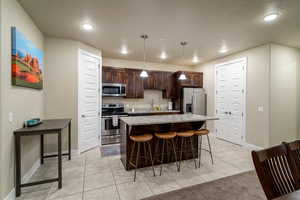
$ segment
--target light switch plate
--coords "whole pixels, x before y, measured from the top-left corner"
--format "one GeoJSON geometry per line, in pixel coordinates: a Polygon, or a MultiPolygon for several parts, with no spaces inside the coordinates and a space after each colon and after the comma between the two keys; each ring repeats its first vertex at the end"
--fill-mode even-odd
{"type": "Polygon", "coordinates": [[[264,107],[262,106],[258,106],[258,110],[257,108],[258,112],[264,112],[264,107]]]}
{"type": "Polygon", "coordinates": [[[9,112],[9,117],[8,115],[9,121],[9,122],[13,122],[14,118],[14,116],[12,112],[9,112]]]}

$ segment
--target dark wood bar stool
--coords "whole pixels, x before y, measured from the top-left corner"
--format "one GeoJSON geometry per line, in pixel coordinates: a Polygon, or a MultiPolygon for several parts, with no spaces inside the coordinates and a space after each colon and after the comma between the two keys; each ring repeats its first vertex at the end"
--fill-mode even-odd
{"type": "Polygon", "coordinates": [[[212,152],[209,136],[209,130],[207,129],[199,129],[201,130],[197,130],[193,131],[194,135],[197,135],[200,139],[198,150],[198,157],[199,163],[199,167],[200,169],[201,161],[201,151],[204,150],[210,153],[211,160],[212,164],[214,164],[212,152]],[[209,149],[210,150],[204,149],[202,149],[202,136],[205,136],[206,135],[208,143],[209,149]]]}
{"type": "Polygon", "coordinates": [[[195,168],[197,168],[196,160],[195,155],[193,144],[193,135],[194,135],[193,131],[185,131],[181,132],[178,132],[176,133],[177,137],[181,139],[180,152],[180,157],[179,166],[178,168],[180,172],[180,167],[182,160],[182,156],[183,152],[188,153],[189,150],[188,145],[188,140],[190,140],[190,150],[192,153],[195,165],[195,168]],[[184,148],[186,149],[183,149],[184,148]]]}
{"type": "Polygon", "coordinates": [[[133,142],[133,146],[131,152],[130,160],[129,161],[129,165],[135,167],[134,178],[134,183],[136,179],[136,170],[137,170],[140,157],[140,147],[142,143],[144,147],[144,159],[146,160],[148,159],[146,155],[147,154],[146,145],[147,143],[151,163],[153,172],[153,176],[155,176],[155,172],[153,164],[153,160],[152,155],[150,141],[152,140],[153,136],[152,134],[144,134],[142,135],[130,136],[130,140],[134,141],[133,142]],[[137,142],[137,147],[136,162],[134,163],[132,163],[134,153],[136,144],[137,142]]]}
{"type": "Polygon", "coordinates": [[[179,167],[177,161],[177,157],[175,145],[174,140],[175,136],[176,138],[176,133],[174,132],[169,132],[167,133],[155,133],[155,136],[159,139],[157,142],[156,147],[156,154],[158,148],[159,142],[160,139],[162,142],[162,148],[161,159],[160,176],[162,175],[162,171],[164,160],[164,155],[169,153],[168,150],[168,145],[172,146],[172,147],[174,154],[176,164],[177,168],[178,172],[179,171],[179,167]],[[167,152],[165,154],[165,147],[167,152]],[[166,143],[166,147],[165,145],[166,143]]]}

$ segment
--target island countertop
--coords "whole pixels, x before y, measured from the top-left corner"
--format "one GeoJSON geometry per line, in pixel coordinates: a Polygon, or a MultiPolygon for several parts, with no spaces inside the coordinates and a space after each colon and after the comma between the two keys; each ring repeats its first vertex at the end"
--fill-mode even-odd
{"type": "Polygon", "coordinates": [[[192,122],[203,121],[214,120],[218,120],[218,117],[212,116],[208,116],[192,114],[175,114],[171,115],[142,116],[135,117],[137,116],[131,117],[122,117],[121,120],[125,123],[130,126],[148,125],[157,124],[164,124],[181,123],[192,122]]]}

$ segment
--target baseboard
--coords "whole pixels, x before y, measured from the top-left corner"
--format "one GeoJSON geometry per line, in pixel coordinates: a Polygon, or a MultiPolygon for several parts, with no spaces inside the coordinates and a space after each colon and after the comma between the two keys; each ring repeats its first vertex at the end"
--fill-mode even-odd
{"type": "Polygon", "coordinates": [[[23,175],[22,179],[22,183],[27,183],[36,171],[40,166],[40,159],[38,159],[28,171],[23,175]]]}
{"type": "MultiPolygon", "coordinates": [[[[73,156],[80,155],[79,151],[77,150],[79,149],[72,149],[71,152],[72,157],[73,156]]],[[[57,152],[46,152],[48,153],[44,153],[44,155],[50,155],[57,154],[57,152]]],[[[62,153],[68,153],[67,149],[66,151],[62,151],[62,153]]]]}
{"type": "Polygon", "coordinates": [[[242,144],[244,145],[243,146],[251,150],[262,150],[263,148],[264,147],[255,146],[257,145],[250,144],[246,142],[242,144]]]}
{"type": "MultiPolygon", "coordinates": [[[[29,181],[36,171],[40,166],[40,159],[38,159],[33,165],[24,175],[22,178],[22,183],[28,183],[29,181]]],[[[15,188],[13,188],[10,192],[3,200],[16,200],[15,188]]],[[[77,149],[73,149],[72,151],[71,149],[71,155],[79,155],[79,151],[77,149]]],[[[45,155],[49,155],[57,153],[58,152],[52,152],[48,153],[45,153],[45,155]]],[[[67,151],[63,151],[62,153],[67,153],[67,151]]]]}
{"type": "Polygon", "coordinates": [[[5,200],[15,200],[16,198],[15,189],[16,188],[12,189],[10,193],[3,199],[5,200]]]}
{"type": "MultiPolygon", "coordinates": [[[[21,183],[28,183],[29,181],[36,171],[40,166],[40,159],[38,159],[33,165],[23,176],[21,181],[23,182],[21,183]]],[[[14,200],[16,199],[15,188],[13,188],[10,192],[4,199],[5,200],[14,200]]]]}

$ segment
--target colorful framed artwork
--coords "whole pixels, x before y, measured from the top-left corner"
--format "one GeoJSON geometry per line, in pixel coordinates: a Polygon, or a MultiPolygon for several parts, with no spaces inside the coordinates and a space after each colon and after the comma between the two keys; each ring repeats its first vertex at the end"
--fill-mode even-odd
{"type": "Polygon", "coordinates": [[[43,89],[43,78],[44,60],[43,62],[44,55],[43,51],[35,47],[35,45],[29,40],[20,32],[18,31],[16,27],[11,27],[12,43],[12,85],[31,88],[38,89],[43,89]]]}

